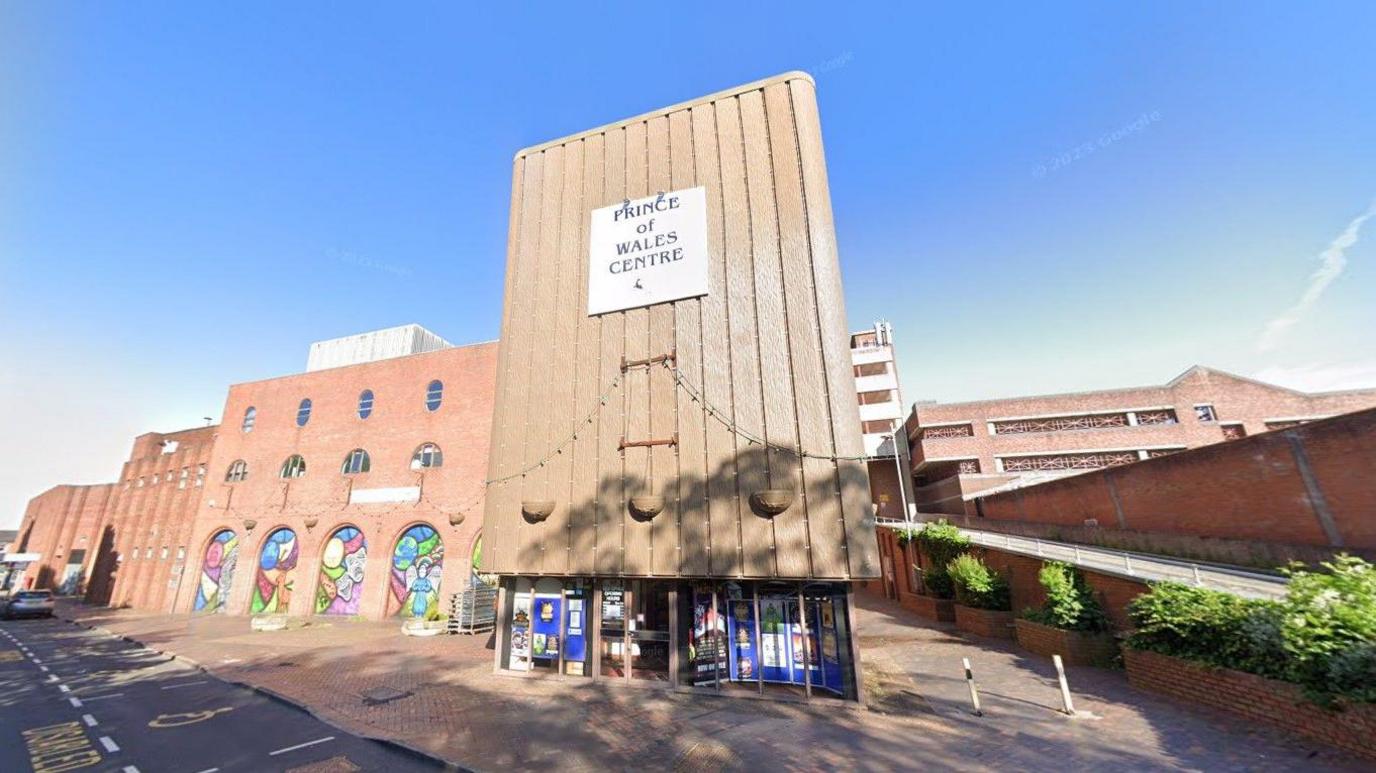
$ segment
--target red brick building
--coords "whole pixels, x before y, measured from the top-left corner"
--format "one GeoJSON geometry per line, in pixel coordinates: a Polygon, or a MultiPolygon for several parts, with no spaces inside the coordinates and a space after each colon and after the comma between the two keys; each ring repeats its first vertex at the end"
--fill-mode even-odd
{"type": "Polygon", "coordinates": [[[219,427],[211,426],[170,433],[146,433],[136,438],[132,450],[94,532],[100,546],[89,574],[88,598],[97,602],[153,609],[166,609],[184,577],[190,524],[203,494],[209,456],[219,427]]]}
{"type": "Polygon", "coordinates": [[[309,372],[231,386],[222,425],[138,436],[118,482],[93,486],[58,486],[31,500],[11,552],[39,555],[14,582],[71,594],[84,592],[89,601],[163,611],[361,615],[367,617],[439,611],[441,595],[467,585],[479,539],[495,380],[496,342],[454,347],[415,325],[313,345],[309,372]]]}
{"type": "Polygon", "coordinates": [[[495,380],[496,342],[450,348],[231,386],[224,408],[224,422],[210,459],[207,490],[192,527],[190,576],[176,602],[175,611],[226,611],[230,613],[355,614],[376,618],[429,606],[440,594],[467,586],[480,529],[495,380]]]}
{"type": "Polygon", "coordinates": [[[29,501],[17,536],[9,552],[16,554],[32,554],[38,556],[38,560],[28,563],[12,582],[14,587],[52,588],[70,594],[82,591],[86,586],[99,544],[99,522],[114,489],[114,484],[92,485],[58,485],[29,501]]]}
{"type": "Polygon", "coordinates": [[[1376,406],[1376,390],[1306,393],[1252,380],[1197,365],[1164,385],[957,403],[917,403],[905,424],[911,448],[917,510],[924,512],[964,513],[964,502],[976,494],[1024,486],[1093,469],[1114,466],[1376,406]]]}

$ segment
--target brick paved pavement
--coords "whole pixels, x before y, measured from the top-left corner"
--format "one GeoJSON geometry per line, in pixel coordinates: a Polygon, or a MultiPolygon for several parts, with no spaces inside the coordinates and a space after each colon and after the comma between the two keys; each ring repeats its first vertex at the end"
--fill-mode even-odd
{"type": "Polygon", "coordinates": [[[925,622],[888,603],[861,597],[858,624],[872,709],[670,694],[654,690],[516,679],[492,674],[488,637],[405,638],[393,623],[306,620],[280,632],[250,633],[247,618],[152,615],[131,611],[64,606],[63,614],[193,660],[224,678],[266,688],[311,708],[319,716],[350,731],[398,740],[474,769],[620,770],[669,769],[688,771],[767,769],[814,770],[978,769],[1081,770],[1203,769],[1228,770],[1357,769],[1361,764],[1326,748],[1291,741],[1212,712],[1189,710],[1130,689],[1121,673],[1080,667],[1069,672],[1078,709],[1093,717],[1071,719],[1055,711],[1059,700],[1051,666],[1004,643],[963,638],[948,626],[925,622]],[[960,657],[971,657],[982,685],[986,717],[970,716],[960,657]]]}

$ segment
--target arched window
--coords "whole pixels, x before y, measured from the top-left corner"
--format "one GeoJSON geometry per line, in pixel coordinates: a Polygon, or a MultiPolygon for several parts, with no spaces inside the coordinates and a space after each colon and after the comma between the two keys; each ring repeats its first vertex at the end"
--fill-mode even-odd
{"type": "Polygon", "coordinates": [[[365,389],[359,394],[358,409],[358,416],[362,419],[367,419],[372,413],[374,401],[374,395],[373,391],[369,389],[365,389]]]}
{"type": "Polygon", "coordinates": [[[356,615],[360,613],[360,608],[367,551],[366,540],[362,532],[354,526],[343,526],[335,531],[327,541],[323,549],[315,603],[315,614],[340,615],[356,615]]]}
{"type": "Polygon", "coordinates": [[[431,525],[421,523],[409,527],[394,545],[389,581],[388,613],[410,618],[423,618],[440,609],[440,589],[444,551],[441,537],[431,525]]]}
{"type": "Polygon", "coordinates": [[[415,470],[442,466],[443,462],[442,450],[436,445],[432,443],[425,443],[416,449],[411,460],[411,469],[415,470]]]}
{"type": "Polygon", "coordinates": [[[193,606],[194,611],[211,613],[223,610],[229,593],[238,551],[238,539],[233,531],[226,529],[218,532],[207,545],[203,558],[201,573],[193,606]]]}
{"type": "Polygon", "coordinates": [[[236,460],[228,468],[225,478],[226,482],[239,482],[245,480],[248,476],[248,468],[247,463],[243,460],[236,460]]]}
{"type": "Polygon", "coordinates": [[[341,469],[342,474],[348,475],[368,472],[370,468],[370,458],[368,453],[362,449],[355,449],[346,456],[341,469]]]}
{"type": "Polygon", "coordinates": [[[284,479],[297,478],[302,477],[306,471],[306,464],[302,455],[290,455],[283,463],[280,469],[279,476],[284,479]]]}
{"type": "Polygon", "coordinates": [[[426,406],[428,410],[433,412],[439,408],[441,404],[443,396],[443,383],[439,380],[434,380],[427,386],[426,401],[426,406]]]}
{"type": "Polygon", "coordinates": [[[242,423],[242,432],[247,433],[253,430],[256,420],[256,408],[251,406],[245,411],[242,423]]]}
{"type": "Polygon", "coordinates": [[[290,528],[279,528],[269,534],[262,544],[249,609],[251,614],[272,614],[285,613],[288,608],[294,585],[294,573],[299,557],[299,545],[295,534],[290,528]]]}
{"type": "Polygon", "coordinates": [[[309,398],[305,398],[300,402],[296,418],[296,422],[298,426],[303,426],[308,423],[311,414],[312,402],[309,398]]]}

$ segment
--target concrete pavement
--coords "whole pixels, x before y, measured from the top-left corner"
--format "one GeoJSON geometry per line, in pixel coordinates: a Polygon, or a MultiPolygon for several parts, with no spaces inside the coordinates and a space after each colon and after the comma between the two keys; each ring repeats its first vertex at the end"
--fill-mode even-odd
{"type": "Polygon", "coordinates": [[[226,683],[184,663],[112,635],[78,627],[62,620],[43,619],[0,623],[0,770],[51,773],[72,770],[188,773],[217,771],[376,770],[416,771],[438,769],[437,764],[392,747],[346,733],[299,710],[245,688],[226,683]]]}
{"type": "Polygon", "coordinates": [[[1071,668],[1070,676],[1077,707],[1096,716],[1070,719],[1057,711],[1059,699],[1050,665],[1007,644],[965,636],[950,626],[926,622],[889,603],[860,593],[857,613],[870,711],[825,700],[812,706],[493,675],[489,637],[401,637],[396,623],[307,618],[284,632],[252,633],[244,617],[164,615],[63,604],[62,613],[195,660],[222,678],[274,690],[333,724],[363,735],[400,741],[476,770],[912,770],[1248,770],[1360,770],[1369,768],[1326,747],[1297,741],[1215,712],[1202,711],[1131,690],[1120,671],[1071,668]],[[970,716],[960,666],[962,656],[973,659],[984,691],[985,718],[970,716]]]}

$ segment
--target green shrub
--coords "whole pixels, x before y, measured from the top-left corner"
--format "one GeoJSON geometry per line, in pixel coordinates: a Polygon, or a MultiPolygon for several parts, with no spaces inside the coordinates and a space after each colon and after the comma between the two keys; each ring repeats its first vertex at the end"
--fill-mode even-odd
{"type": "Polygon", "coordinates": [[[981,559],[967,553],[956,557],[947,566],[947,571],[955,587],[955,594],[957,602],[965,606],[990,610],[1007,610],[1011,608],[1009,587],[1006,580],[988,567],[981,559]]]}
{"type": "Polygon", "coordinates": [[[898,544],[902,547],[906,547],[911,542],[915,540],[921,529],[914,527],[905,527],[900,529],[895,529],[898,544]]]}
{"type": "Polygon", "coordinates": [[[1223,592],[1171,583],[1161,583],[1129,604],[1129,614],[1135,629],[1128,643],[1134,648],[1193,660],[1212,665],[1271,674],[1283,663],[1282,653],[1264,623],[1273,618],[1275,602],[1246,599],[1223,592]]]}
{"type": "Polygon", "coordinates": [[[928,594],[940,599],[949,599],[954,597],[954,586],[947,572],[947,565],[970,546],[970,540],[960,532],[957,527],[943,519],[933,522],[928,522],[908,538],[917,543],[919,551],[926,556],[928,567],[923,574],[923,582],[928,594]]]}
{"type": "Polygon", "coordinates": [[[949,574],[943,571],[929,571],[924,573],[923,578],[924,585],[928,593],[938,599],[954,599],[955,590],[953,581],[949,574]]]}
{"type": "Polygon", "coordinates": [[[1039,572],[1038,578],[1046,593],[1046,601],[1040,609],[1028,609],[1022,614],[1026,619],[1063,629],[1090,632],[1101,632],[1109,630],[1108,619],[1080,572],[1069,565],[1058,562],[1047,562],[1039,572]]]}
{"type": "Polygon", "coordinates": [[[1323,571],[1286,570],[1291,579],[1279,618],[1279,637],[1286,653],[1291,659],[1291,679],[1301,684],[1318,699],[1327,700],[1339,696],[1371,702],[1376,700],[1376,601],[1376,567],[1357,557],[1342,555],[1320,565],[1323,571]]]}
{"type": "Polygon", "coordinates": [[[933,522],[927,522],[914,536],[921,551],[931,559],[935,565],[944,567],[953,559],[968,549],[971,544],[969,538],[962,534],[956,526],[943,519],[933,522]]]}
{"type": "Polygon", "coordinates": [[[1229,594],[1171,583],[1155,584],[1150,592],[1133,600],[1128,610],[1136,629],[1128,642],[1131,647],[1298,683],[1314,701],[1328,705],[1336,699],[1376,703],[1376,567],[1355,557],[1341,556],[1321,565],[1321,571],[1289,570],[1291,578],[1285,597],[1279,601],[1244,599],[1229,594]]]}

